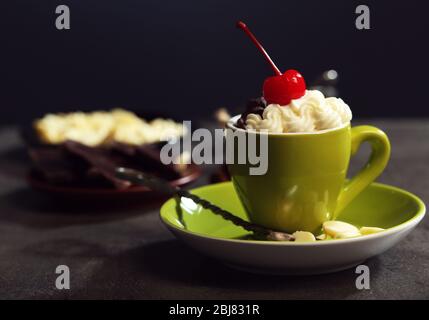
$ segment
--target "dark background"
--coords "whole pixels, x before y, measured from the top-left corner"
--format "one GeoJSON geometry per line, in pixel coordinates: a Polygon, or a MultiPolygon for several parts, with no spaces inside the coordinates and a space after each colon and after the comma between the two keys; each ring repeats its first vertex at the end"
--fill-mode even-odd
{"type": "Polygon", "coordinates": [[[158,112],[186,119],[209,117],[218,106],[235,107],[243,105],[247,98],[259,95],[264,77],[270,75],[271,71],[249,40],[233,26],[237,19],[243,19],[259,38],[281,70],[297,68],[310,83],[324,70],[334,68],[339,71],[341,79],[339,86],[341,96],[351,107],[355,117],[416,117],[429,115],[427,99],[427,51],[428,12],[424,1],[321,1],[301,0],[297,1],[167,0],[147,0],[25,1],[9,0],[0,7],[1,27],[1,70],[2,86],[0,92],[2,115],[0,122],[5,123],[25,121],[49,111],[104,109],[120,106],[136,110],[158,112]],[[360,31],[355,28],[355,9],[358,4],[367,4],[371,11],[371,30],[360,31]],[[71,13],[71,30],[58,31],[55,27],[55,7],[61,4],[69,5],[71,13]]]}

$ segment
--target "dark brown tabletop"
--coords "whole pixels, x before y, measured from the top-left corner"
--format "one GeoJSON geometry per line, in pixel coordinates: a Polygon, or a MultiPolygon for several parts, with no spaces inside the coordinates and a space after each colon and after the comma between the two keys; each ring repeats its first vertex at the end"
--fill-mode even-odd
{"type": "MultiPolygon", "coordinates": [[[[366,262],[370,269],[370,290],[357,290],[355,284],[357,275],[353,269],[331,274],[315,276],[265,276],[249,274],[236,271],[196,253],[174,238],[158,219],[159,201],[130,207],[126,204],[114,207],[84,207],[70,203],[54,201],[29,189],[24,178],[28,165],[23,144],[20,140],[17,128],[4,126],[0,131],[0,299],[59,299],[63,298],[140,299],[327,299],[366,299],[429,298],[429,251],[428,238],[429,218],[425,217],[418,227],[399,244],[385,253],[366,262]],[[70,269],[70,290],[58,290],[55,286],[55,270],[58,265],[67,265],[70,269]]],[[[386,131],[392,142],[392,157],[387,169],[379,181],[406,189],[418,195],[427,203],[429,199],[429,120],[370,120],[362,122],[375,125],[386,131]]],[[[352,172],[363,162],[368,153],[367,147],[363,149],[352,163],[352,172]]],[[[207,173],[194,186],[207,183],[207,173]]]]}

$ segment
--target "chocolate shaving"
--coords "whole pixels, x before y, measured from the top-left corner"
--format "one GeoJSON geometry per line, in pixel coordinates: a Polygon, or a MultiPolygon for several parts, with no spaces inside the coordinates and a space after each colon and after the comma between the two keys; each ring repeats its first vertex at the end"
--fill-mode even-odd
{"type": "Polygon", "coordinates": [[[36,146],[29,148],[29,155],[34,165],[34,171],[43,178],[55,184],[64,183],[75,183],[82,179],[84,175],[83,171],[87,170],[87,165],[79,157],[75,157],[62,147],[52,146],[36,146]]]}
{"type": "Polygon", "coordinates": [[[29,154],[34,166],[34,172],[48,182],[59,185],[63,184],[79,186],[105,186],[107,182],[111,186],[121,189],[129,187],[129,184],[115,178],[111,173],[117,166],[126,166],[162,177],[168,180],[174,180],[178,179],[187,173],[187,165],[171,164],[165,165],[161,162],[160,155],[160,149],[164,144],[160,143],[137,146],[116,142],[105,146],[95,147],[90,147],[75,141],[70,141],[57,145],[45,145],[42,144],[29,146],[29,154]]]}
{"type": "Polygon", "coordinates": [[[128,188],[131,184],[128,182],[117,178],[114,174],[115,169],[120,163],[116,162],[106,151],[100,148],[89,147],[75,141],[66,141],[63,146],[70,152],[84,159],[90,165],[89,174],[100,174],[117,188],[122,189],[128,188]]]}
{"type": "Polygon", "coordinates": [[[160,145],[154,144],[150,144],[138,146],[133,146],[117,142],[116,142],[111,145],[112,150],[120,154],[121,156],[126,157],[127,162],[134,168],[140,168],[144,166],[143,170],[148,171],[166,178],[168,180],[173,180],[177,179],[181,177],[181,171],[173,164],[163,164],[160,158],[160,145]]]}
{"type": "Polygon", "coordinates": [[[240,118],[237,122],[236,126],[240,128],[245,129],[247,116],[252,113],[260,115],[262,117],[264,109],[265,109],[267,104],[266,103],[265,98],[261,97],[259,98],[252,99],[247,102],[245,112],[243,112],[240,118]]]}

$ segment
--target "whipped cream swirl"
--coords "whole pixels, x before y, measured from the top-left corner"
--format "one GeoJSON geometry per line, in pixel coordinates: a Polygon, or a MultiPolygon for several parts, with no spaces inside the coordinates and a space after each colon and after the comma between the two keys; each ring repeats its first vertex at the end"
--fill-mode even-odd
{"type": "Polygon", "coordinates": [[[267,132],[281,133],[283,132],[282,113],[282,108],[278,105],[272,104],[267,106],[264,110],[262,117],[257,114],[252,114],[252,113],[247,116],[246,123],[246,127],[247,129],[259,131],[264,130],[269,131],[267,132]]]}
{"type": "Polygon", "coordinates": [[[325,98],[323,94],[317,90],[307,90],[304,96],[298,99],[292,100],[287,106],[281,106],[277,104],[270,104],[264,110],[262,117],[257,114],[248,114],[246,121],[246,128],[249,130],[255,130],[257,131],[266,130],[273,133],[303,132],[312,132],[339,127],[349,122],[352,118],[352,114],[350,108],[342,99],[333,97],[325,98]]]}

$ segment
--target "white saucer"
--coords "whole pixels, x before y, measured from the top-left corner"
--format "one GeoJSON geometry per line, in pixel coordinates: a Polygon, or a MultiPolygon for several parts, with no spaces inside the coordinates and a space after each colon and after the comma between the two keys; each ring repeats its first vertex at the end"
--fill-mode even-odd
{"type": "MultiPolygon", "coordinates": [[[[165,224],[177,237],[191,247],[205,255],[216,259],[234,268],[249,272],[269,274],[319,274],[333,272],[353,267],[376,255],[380,254],[395,245],[409,233],[421,220],[425,213],[425,205],[418,197],[406,191],[383,184],[373,183],[352,202],[338,219],[359,226],[368,226],[385,228],[386,230],[379,233],[349,239],[320,241],[308,243],[243,240],[249,233],[207,210],[203,209],[190,199],[182,198],[180,205],[182,213],[178,212],[175,199],[171,199],[165,203],[161,209],[161,219],[165,224]]],[[[241,217],[247,218],[231,183],[227,182],[205,186],[191,191],[197,195],[241,217]]]]}

